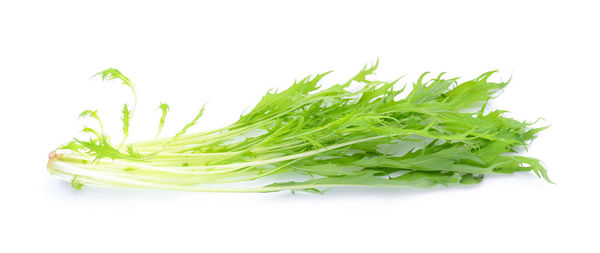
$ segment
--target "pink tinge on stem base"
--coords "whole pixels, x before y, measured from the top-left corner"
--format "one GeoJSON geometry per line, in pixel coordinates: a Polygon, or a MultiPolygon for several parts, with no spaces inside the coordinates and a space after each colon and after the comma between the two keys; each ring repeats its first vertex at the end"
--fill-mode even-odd
{"type": "Polygon", "coordinates": [[[57,156],[56,151],[51,151],[48,156],[48,160],[49,159],[47,164],[47,168],[50,168],[50,166],[52,162],[57,156]]]}

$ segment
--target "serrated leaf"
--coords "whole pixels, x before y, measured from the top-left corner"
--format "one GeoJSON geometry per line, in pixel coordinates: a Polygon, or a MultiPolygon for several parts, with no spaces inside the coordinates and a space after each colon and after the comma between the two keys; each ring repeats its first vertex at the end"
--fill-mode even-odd
{"type": "Polygon", "coordinates": [[[160,110],[161,108],[162,114],[162,115],[159,122],[159,125],[157,133],[155,137],[156,138],[159,136],[162,130],[164,123],[166,119],[167,113],[169,109],[169,107],[167,104],[163,103],[161,103],[159,107],[160,110]]]}

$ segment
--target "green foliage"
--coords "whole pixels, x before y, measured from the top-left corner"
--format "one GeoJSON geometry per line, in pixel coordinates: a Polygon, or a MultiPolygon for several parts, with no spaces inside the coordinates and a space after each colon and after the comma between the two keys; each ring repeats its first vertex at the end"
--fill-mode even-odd
{"type": "MultiPolygon", "coordinates": [[[[79,118],[91,118],[97,121],[99,125],[103,132],[103,124],[99,116],[98,115],[97,110],[84,110],[79,116],[79,118]]],[[[90,132],[90,130],[85,128],[84,128],[83,132],[90,132]]]]}
{"type": "Polygon", "coordinates": [[[101,77],[103,81],[112,80],[118,79],[122,81],[124,85],[128,86],[132,91],[135,95],[135,88],[132,82],[124,75],[118,70],[113,68],[109,68],[98,73],[94,76],[99,76],[101,77]]]}
{"type": "MultiPolygon", "coordinates": [[[[77,139],[59,148],[68,151],[50,161],[50,172],[74,180],[79,175],[85,175],[85,182],[100,186],[141,187],[196,191],[253,192],[268,192],[286,190],[320,193],[329,188],[340,186],[425,187],[478,184],[486,175],[530,171],[551,183],[545,168],[538,159],[518,155],[545,127],[533,128],[533,123],[520,121],[504,116],[504,111],[498,110],[485,113],[485,105],[509,82],[490,82],[490,78],[495,72],[487,72],[472,80],[458,82],[459,78],[444,78],[444,73],[427,80],[427,73],[420,76],[409,92],[396,88],[398,80],[386,82],[370,79],[379,62],[371,66],[366,66],[356,75],[346,82],[322,89],[319,83],[329,72],[302,79],[281,92],[269,91],[252,110],[231,125],[211,131],[188,134],[188,130],[195,125],[204,112],[204,106],[194,118],[172,137],[112,146],[107,136],[90,128],[83,129],[93,137],[87,141],[77,139]],[[360,83],[359,89],[349,90],[350,84],[360,83]]],[[[104,80],[120,79],[135,92],[132,82],[115,68],[98,73],[104,80]]],[[[129,123],[132,112],[124,104],[122,121],[125,139],[129,133],[129,123]]],[[[162,114],[156,137],[162,130],[169,106],[161,103],[162,114]]],[[[81,116],[94,118],[101,123],[96,111],[85,111],[81,116]]]]}
{"type": "Polygon", "coordinates": [[[169,107],[167,104],[161,103],[159,107],[160,110],[161,108],[162,114],[162,115],[160,119],[158,130],[155,138],[157,138],[160,134],[164,125],[165,119],[166,121],[166,116],[169,109],[169,107]]]}
{"type": "Polygon", "coordinates": [[[88,141],[84,141],[75,139],[75,144],[66,147],[70,149],[73,147],[81,147],[78,151],[83,151],[87,154],[94,158],[92,160],[99,160],[103,158],[120,159],[135,161],[141,161],[149,159],[150,155],[143,155],[133,150],[132,146],[128,146],[126,150],[120,150],[112,146],[109,141],[108,137],[101,135],[99,139],[92,139],[88,141]]]}
{"type": "Polygon", "coordinates": [[[81,190],[83,185],[78,179],[77,181],[77,176],[74,176],[72,180],[71,181],[71,185],[74,189],[81,190]]]}
{"type": "Polygon", "coordinates": [[[178,132],[168,143],[168,144],[173,142],[177,140],[183,135],[185,134],[188,129],[196,124],[198,120],[203,114],[205,106],[203,106],[193,120],[189,123],[185,125],[183,129],[178,132]]]}
{"type": "Polygon", "coordinates": [[[97,131],[92,128],[84,126],[82,132],[84,133],[88,133],[92,134],[97,138],[101,137],[100,136],[100,135],[97,131]]]}
{"type": "Polygon", "coordinates": [[[129,135],[128,134],[129,128],[129,121],[131,117],[131,113],[128,109],[127,103],[126,105],[125,103],[122,111],[123,117],[122,115],[123,127],[123,131],[125,136],[129,135]]]}
{"type": "Polygon", "coordinates": [[[123,117],[122,115],[123,129],[124,137],[122,141],[123,142],[125,141],[129,134],[129,122],[132,115],[131,116],[132,112],[130,111],[129,110],[127,104],[124,104],[122,112],[123,117]]]}

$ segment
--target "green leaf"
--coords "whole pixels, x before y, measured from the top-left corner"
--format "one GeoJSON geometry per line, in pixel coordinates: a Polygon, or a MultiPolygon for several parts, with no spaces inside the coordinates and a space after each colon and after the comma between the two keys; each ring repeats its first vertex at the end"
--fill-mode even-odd
{"type": "Polygon", "coordinates": [[[174,142],[175,141],[185,134],[188,129],[196,124],[198,120],[203,114],[205,107],[206,106],[203,106],[193,120],[184,126],[184,128],[177,133],[170,141],[170,142],[174,142]]]}
{"type": "Polygon", "coordinates": [[[159,125],[157,133],[155,137],[156,138],[159,136],[164,124],[165,120],[166,120],[166,116],[169,109],[169,107],[167,104],[161,103],[159,107],[160,110],[161,108],[162,114],[162,115],[160,119],[159,125]]]}
{"type": "Polygon", "coordinates": [[[101,131],[103,131],[103,124],[99,116],[98,115],[97,110],[84,110],[79,116],[79,118],[91,118],[96,120],[101,128],[101,131]]]}
{"type": "Polygon", "coordinates": [[[79,190],[81,190],[83,185],[77,178],[77,175],[75,175],[71,181],[71,184],[72,188],[79,190]]]}
{"type": "Polygon", "coordinates": [[[131,111],[128,110],[128,108],[127,104],[124,104],[122,112],[122,119],[121,117],[123,124],[123,130],[124,136],[123,141],[126,139],[129,134],[129,124],[131,116],[131,111]]]}
{"type": "Polygon", "coordinates": [[[122,81],[122,83],[130,88],[135,95],[135,88],[129,78],[122,74],[119,70],[113,68],[109,68],[95,74],[94,76],[99,76],[101,77],[103,81],[113,80],[117,79],[122,81]]]}
{"type": "Polygon", "coordinates": [[[92,134],[97,138],[101,137],[100,136],[100,134],[95,130],[89,127],[84,126],[82,132],[84,133],[88,133],[92,134]]]}

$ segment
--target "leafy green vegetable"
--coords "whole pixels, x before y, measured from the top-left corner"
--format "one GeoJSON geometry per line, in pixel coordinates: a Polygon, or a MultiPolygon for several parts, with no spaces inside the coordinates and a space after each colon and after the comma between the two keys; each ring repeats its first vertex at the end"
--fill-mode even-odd
{"type": "MultiPolygon", "coordinates": [[[[137,187],[195,191],[248,192],[269,192],[285,190],[316,192],[339,186],[424,187],[477,184],[488,174],[530,171],[550,182],[546,170],[539,160],[517,154],[545,127],[533,128],[533,122],[521,122],[504,116],[505,111],[498,110],[485,113],[486,103],[508,83],[488,81],[495,72],[487,72],[472,80],[460,83],[457,78],[443,78],[443,74],[429,80],[425,72],[412,86],[410,92],[396,88],[398,80],[387,82],[368,78],[378,68],[376,64],[364,68],[355,76],[346,82],[322,89],[319,83],[329,72],[302,79],[284,91],[267,93],[250,112],[231,125],[215,130],[197,133],[187,133],[197,122],[204,112],[204,106],[190,123],[172,137],[158,138],[164,124],[169,106],[161,103],[160,108],[162,112],[156,137],[150,141],[125,143],[133,110],[125,104],[123,108],[123,138],[120,145],[115,146],[104,132],[102,124],[96,111],[84,111],[80,116],[95,118],[99,123],[100,131],[85,126],[83,131],[92,137],[88,140],[76,139],[60,147],[59,155],[51,155],[48,166],[50,173],[70,182],[76,188],[86,185],[113,187],[137,187]]],[[[117,69],[108,69],[97,74],[105,80],[119,79],[135,93],[134,84],[117,69]]]]}

